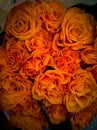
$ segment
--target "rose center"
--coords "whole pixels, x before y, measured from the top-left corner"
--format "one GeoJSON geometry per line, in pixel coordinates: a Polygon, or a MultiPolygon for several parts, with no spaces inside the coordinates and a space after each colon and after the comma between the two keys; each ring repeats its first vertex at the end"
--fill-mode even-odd
{"type": "Polygon", "coordinates": [[[75,36],[76,37],[81,35],[81,31],[77,28],[73,28],[71,31],[71,35],[75,36]]]}

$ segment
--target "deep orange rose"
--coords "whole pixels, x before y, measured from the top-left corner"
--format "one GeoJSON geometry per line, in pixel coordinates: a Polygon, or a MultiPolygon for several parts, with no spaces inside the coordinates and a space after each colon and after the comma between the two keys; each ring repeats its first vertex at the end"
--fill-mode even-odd
{"type": "Polygon", "coordinates": [[[96,115],[97,113],[97,98],[91,105],[86,108],[83,109],[77,113],[73,113],[70,118],[71,124],[73,129],[75,130],[79,130],[84,128],[88,126],[92,121],[96,115]]]}
{"type": "Polygon", "coordinates": [[[64,93],[63,90],[62,84],[64,84],[64,76],[61,71],[57,70],[49,70],[47,71],[43,74],[38,75],[38,77],[36,77],[34,85],[32,89],[32,94],[33,98],[39,100],[43,100],[47,99],[50,103],[55,104],[60,104],[62,103],[63,93],[64,93]]]}
{"type": "Polygon", "coordinates": [[[97,97],[97,86],[96,82],[92,76],[91,74],[84,70],[78,70],[80,71],[76,72],[73,78],[73,79],[68,86],[68,92],[66,96],[65,94],[64,100],[64,104],[66,100],[66,107],[69,112],[77,112],[90,105],[91,105],[92,101],[93,103],[94,101],[97,97]]]}
{"type": "Polygon", "coordinates": [[[30,2],[28,1],[25,2],[25,3],[18,5],[12,8],[12,9],[8,15],[6,23],[6,28],[5,30],[7,34],[10,34],[17,38],[24,40],[29,38],[38,31],[40,30],[41,26],[41,22],[34,16],[33,9],[30,2]]]}
{"type": "Polygon", "coordinates": [[[22,103],[24,102],[27,97],[31,95],[31,89],[33,85],[29,80],[25,79],[24,80],[21,76],[17,75],[13,75],[11,78],[10,76],[4,79],[1,83],[1,85],[3,92],[0,97],[0,105],[3,110],[7,111],[11,109],[17,105],[17,104],[22,103]]]}
{"type": "Polygon", "coordinates": [[[47,108],[47,112],[51,122],[54,124],[59,124],[65,121],[67,117],[67,113],[68,113],[64,105],[60,104],[61,105],[51,105],[51,106],[47,108]]]}
{"type": "Polygon", "coordinates": [[[41,106],[38,104],[39,103],[33,100],[28,98],[25,103],[26,104],[20,105],[20,104],[18,105],[9,112],[10,120],[12,124],[18,128],[21,128],[23,130],[43,130],[44,127],[45,129],[48,125],[41,110],[41,106]]]}
{"type": "Polygon", "coordinates": [[[68,46],[73,48],[74,50],[78,50],[84,48],[85,48],[93,41],[94,37],[93,37],[95,25],[95,22],[93,16],[89,14],[83,12],[82,10],[75,7],[74,8],[68,9],[67,13],[65,14],[64,19],[62,23],[62,34],[61,36],[64,46],[68,46]]]}

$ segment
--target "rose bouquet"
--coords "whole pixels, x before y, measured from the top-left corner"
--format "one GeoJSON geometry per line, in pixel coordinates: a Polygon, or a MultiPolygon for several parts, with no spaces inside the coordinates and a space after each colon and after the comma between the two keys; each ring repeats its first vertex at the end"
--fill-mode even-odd
{"type": "Polygon", "coordinates": [[[27,1],[23,3],[12,8],[7,17],[5,28],[5,34],[2,46],[0,46],[0,106],[0,110],[4,111],[8,111],[8,115],[12,124],[19,128],[23,130],[42,130],[49,126],[45,115],[47,115],[53,124],[59,124],[69,119],[74,130],[76,129],[78,130],[83,128],[87,126],[97,114],[97,24],[93,16],[78,8],[74,7],[67,9],[63,4],[56,0],[52,1],[48,0],[43,2],[39,1],[35,1],[33,2],[27,1]]]}

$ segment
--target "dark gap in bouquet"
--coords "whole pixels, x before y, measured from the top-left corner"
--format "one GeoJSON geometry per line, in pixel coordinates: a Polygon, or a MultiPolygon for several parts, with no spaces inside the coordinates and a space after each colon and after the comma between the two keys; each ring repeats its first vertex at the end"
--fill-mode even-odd
{"type": "Polygon", "coordinates": [[[93,5],[80,4],[77,4],[69,8],[76,7],[77,7],[81,9],[85,10],[86,13],[89,13],[93,15],[96,21],[97,19],[97,3],[93,5]]]}

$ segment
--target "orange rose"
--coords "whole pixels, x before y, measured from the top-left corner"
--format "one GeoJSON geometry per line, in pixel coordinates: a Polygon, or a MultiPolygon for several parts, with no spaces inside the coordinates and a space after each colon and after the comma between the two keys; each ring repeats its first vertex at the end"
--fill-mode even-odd
{"type": "Polygon", "coordinates": [[[39,70],[36,71],[35,67],[35,63],[37,63],[32,61],[34,60],[30,60],[26,61],[23,65],[23,67],[22,65],[19,71],[19,74],[24,78],[34,78],[39,72],[38,73],[39,70]]]}
{"type": "Polygon", "coordinates": [[[36,15],[42,19],[43,24],[43,29],[45,24],[45,28],[48,29],[46,30],[52,33],[55,33],[60,31],[61,29],[61,24],[64,16],[67,10],[64,5],[57,1],[46,1],[42,2],[39,6],[37,6],[35,10],[36,10],[36,15]]]}
{"type": "Polygon", "coordinates": [[[9,112],[10,120],[12,124],[18,128],[21,128],[23,130],[43,130],[44,127],[45,129],[48,125],[41,110],[41,106],[35,101],[31,99],[28,98],[25,103],[26,104],[20,105],[20,104],[18,105],[9,112]]]}
{"type": "Polygon", "coordinates": [[[93,36],[94,32],[95,22],[93,16],[89,14],[85,13],[80,9],[73,7],[75,8],[68,9],[67,13],[65,14],[64,19],[62,23],[62,34],[61,36],[64,46],[69,46],[73,48],[74,50],[78,50],[84,48],[85,48],[92,42],[94,38],[93,36]]]}
{"type": "Polygon", "coordinates": [[[42,50],[35,50],[37,51],[33,51],[32,56],[30,59],[25,62],[24,63],[20,68],[19,72],[21,76],[25,77],[26,79],[26,77],[35,78],[35,76],[36,76],[40,73],[44,71],[45,71],[46,67],[47,66],[51,63],[50,62],[52,63],[52,57],[46,52],[42,50]]]}
{"type": "Polygon", "coordinates": [[[89,73],[90,71],[92,75],[96,82],[97,84],[97,64],[91,67],[88,67],[87,70],[89,73]]]}
{"type": "Polygon", "coordinates": [[[56,57],[56,62],[55,60],[56,64],[56,67],[59,67],[57,68],[65,72],[72,74],[76,72],[80,67],[80,63],[79,52],[78,51],[74,51],[69,48],[65,48],[61,51],[61,55],[58,57],[56,57]]]}
{"type": "MultiPolygon", "coordinates": [[[[3,58],[3,61],[2,61],[4,65],[4,71],[8,71],[6,72],[10,71],[13,72],[11,71],[15,72],[18,71],[21,65],[22,63],[23,65],[23,62],[27,60],[28,56],[27,50],[21,45],[24,44],[23,42],[19,41],[12,43],[10,39],[6,44],[6,53],[3,58]]],[[[12,41],[14,41],[13,39],[12,41]]]]}
{"type": "Polygon", "coordinates": [[[67,113],[68,113],[64,105],[60,104],[61,105],[53,105],[47,108],[48,115],[50,119],[50,121],[54,124],[59,124],[65,121],[67,117],[67,113]]]}
{"type": "Polygon", "coordinates": [[[94,103],[94,101],[97,97],[97,86],[96,82],[92,76],[91,74],[84,70],[78,70],[80,71],[76,72],[73,78],[73,79],[68,86],[68,92],[66,96],[65,94],[64,100],[64,104],[66,100],[66,107],[69,112],[77,112],[84,108],[89,106],[89,104],[90,106],[93,101],[94,103]]]}
{"type": "Polygon", "coordinates": [[[27,48],[29,52],[31,52],[37,49],[44,50],[50,51],[48,50],[50,50],[51,40],[50,42],[51,38],[51,36],[46,30],[42,30],[40,31],[34,35],[34,36],[29,39],[25,41],[25,45],[27,48]]]}
{"type": "Polygon", "coordinates": [[[91,64],[89,65],[93,64],[97,64],[97,53],[94,48],[90,46],[91,47],[88,47],[85,49],[81,51],[81,57],[82,61],[83,61],[87,64],[91,64]]]}
{"type": "Polygon", "coordinates": [[[0,80],[4,79],[7,75],[5,71],[4,70],[5,66],[4,68],[4,64],[3,60],[6,53],[6,49],[2,46],[0,46],[0,80]]]}
{"type": "Polygon", "coordinates": [[[57,70],[48,70],[43,74],[38,75],[38,77],[36,77],[34,85],[32,89],[32,94],[33,98],[39,100],[43,100],[47,99],[50,103],[55,104],[60,104],[62,103],[63,93],[64,93],[63,90],[62,84],[64,84],[64,76],[61,71],[57,70]]]}
{"type": "Polygon", "coordinates": [[[96,52],[96,56],[97,54],[97,37],[94,42],[94,48],[96,52]]]}
{"type": "Polygon", "coordinates": [[[7,51],[7,52],[4,58],[4,64],[5,68],[3,68],[7,71],[11,71],[15,72],[19,70],[19,63],[16,57],[16,56],[15,52],[14,55],[11,53],[7,51]]]}
{"type": "Polygon", "coordinates": [[[97,99],[88,107],[83,109],[77,113],[73,113],[70,118],[71,124],[73,129],[75,130],[79,130],[84,128],[88,126],[96,115],[97,113],[97,99]]]}
{"type": "Polygon", "coordinates": [[[33,85],[30,81],[22,78],[21,76],[17,75],[13,75],[12,77],[8,77],[4,79],[1,83],[1,85],[3,92],[0,97],[0,105],[3,110],[7,111],[11,109],[17,105],[17,104],[22,103],[24,102],[27,97],[31,95],[31,89],[33,85]]]}
{"type": "Polygon", "coordinates": [[[56,51],[61,51],[64,47],[63,42],[62,44],[62,40],[60,36],[60,33],[56,33],[53,39],[52,46],[53,50],[56,51]]]}
{"type": "Polygon", "coordinates": [[[30,2],[27,2],[23,3],[12,8],[12,9],[8,15],[6,23],[6,30],[5,30],[7,34],[10,34],[17,38],[24,40],[29,38],[38,31],[40,30],[40,28],[41,24],[39,20],[35,17],[34,16],[33,10],[30,2]]]}

